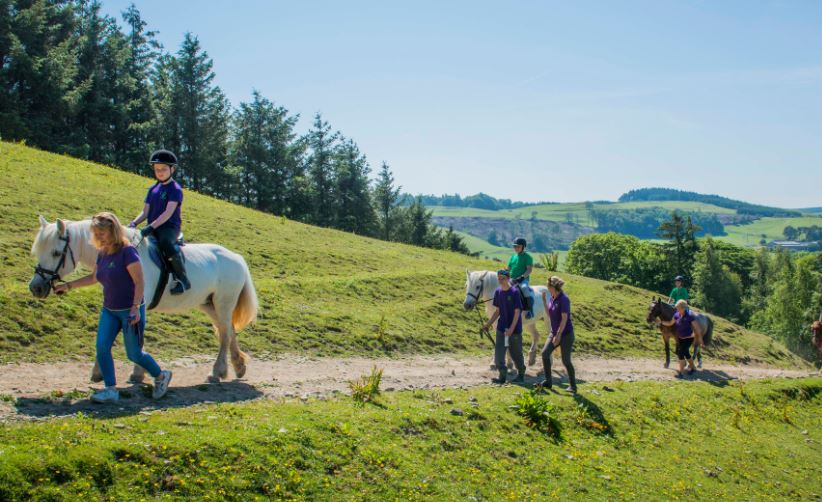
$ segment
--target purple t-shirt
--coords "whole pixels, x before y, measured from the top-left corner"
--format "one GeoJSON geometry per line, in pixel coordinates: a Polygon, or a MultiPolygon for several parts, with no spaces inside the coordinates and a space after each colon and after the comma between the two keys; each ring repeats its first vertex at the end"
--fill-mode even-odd
{"type": "Polygon", "coordinates": [[[562,314],[565,313],[568,315],[568,319],[562,334],[563,335],[573,332],[573,326],[571,316],[571,304],[570,299],[564,292],[560,292],[556,298],[548,297],[548,311],[551,323],[551,327],[552,335],[556,335],[562,319],[562,314]]]}
{"type": "MultiPolygon", "coordinates": [[[[493,302],[493,305],[498,308],[500,313],[497,324],[497,330],[505,330],[509,329],[514,320],[515,309],[519,309],[521,314],[523,307],[520,291],[515,287],[511,287],[507,292],[500,287],[495,290],[493,302]]],[[[518,334],[522,332],[522,326],[521,315],[516,318],[516,326],[513,333],[518,334]]]]}
{"type": "Polygon", "coordinates": [[[157,183],[150,188],[145,199],[145,203],[149,204],[148,223],[152,222],[165,212],[168,202],[176,202],[177,206],[174,212],[166,222],[159,226],[159,228],[174,228],[179,230],[181,227],[181,208],[183,197],[182,187],[175,181],[173,180],[167,184],[157,183]]]}
{"type": "Polygon", "coordinates": [[[139,255],[135,247],[128,245],[122,247],[118,252],[107,255],[102,253],[98,254],[96,265],[96,279],[103,286],[104,307],[113,310],[129,309],[134,303],[135,284],[127,269],[128,265],[140,261],[139,255]]]}
{"type": "Polygon", "coordinates": [[[690,310],[686,310],[684,315],[680,315],[679,310],[675,313],[673,318],[675,322],[677,337],[680,339],[686,339],[694,337],[693,329],[691,324],[696,318],[690,310]]]}

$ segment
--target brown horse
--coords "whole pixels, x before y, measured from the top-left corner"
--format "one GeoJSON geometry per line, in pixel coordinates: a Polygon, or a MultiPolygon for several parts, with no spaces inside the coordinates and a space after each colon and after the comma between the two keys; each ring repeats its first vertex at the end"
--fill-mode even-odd
{"type": "MultiPolygon", "coordinates": [[[[652,323],[657,319],[664,321],[670,321],[676,311],[674,307],[661,299],[652,298],[652,302],[649,307],[648,311],[647,322],[652,323]]],[[[666,357],[665,368],[669,368],[670,362],[670,341],[673,337],[675,343],[678,341],[675,326],[669,326],[659,325],[665,346],[666,357]]],[[[709,344],[712,337],[713,327],[713,321],[707,316],[703,314],[696,314],[698,323],[702,329],[702,340],[705,345],[709,344]]],[[[694,357],[697,361],[697,367],[702,369],[702,356],[700,347],[695,347],[694,352],[694,357]]]]}

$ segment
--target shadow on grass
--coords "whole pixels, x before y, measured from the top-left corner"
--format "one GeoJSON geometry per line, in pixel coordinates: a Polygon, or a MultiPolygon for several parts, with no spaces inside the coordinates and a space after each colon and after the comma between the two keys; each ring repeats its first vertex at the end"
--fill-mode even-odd
{"type": "Polygon", "coordinates": [[[589,429],[593,429],[599,433],[605,435],[612,437],[614,436],[613,428],[598,405],[579,393],[574,395],[574,400],[577,402],[578,406],[586,410],[588,418],[592,421],[586,425],[589,429]]]}
{"type": "Polygon", "coordinates": [[[15,407],[19,415],[32,418],[41,418],[72,415],[78,413],[97,418],[118,417],[138,414],[142,411],[150,411],[186,407],[202,403],[224,403],[250,401],[261,397],[265,394],[253,386],[241,381],[236,380],[214,384],[203,384],[185,387],[171,387],[166,396],[159,400],[151,399],[151,388],[143,384],[120,389],[120,400],[115,403],[100,404],[94,403],[88,398],[78,399],[46,397],[23,397],[16,400],[15,407]]]}

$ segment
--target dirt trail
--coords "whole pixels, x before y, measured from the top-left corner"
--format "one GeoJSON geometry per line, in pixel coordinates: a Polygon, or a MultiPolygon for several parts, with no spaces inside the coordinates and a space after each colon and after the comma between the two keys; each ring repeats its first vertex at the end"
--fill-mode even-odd
{"type": "MultiPolygon", "coordinates": [[[[333,358],[314,359],[297,356],[271,360],[251,360],[245,378],[216,384],[206,384],[206,377],[211,374],[212,359],[204,356],[177,360],[169,363],[174,375],[168,396],[158,402],[147,398],[140,386],[125,383],[132,367],[118,362],[117,367],[121,399],[117,405],[93,405],[87,398],[89,390],[102,385],[89,383],[90,363],[17,364],[0,366],[0,421],[39,419],[73,414],[79,412],[96,416],[116,416],[167,408],[183,407],[201,403],[245,401],[260,398],[320,397],[348,390],[348,382],[365,374],[375,365],[385,370],[381,387],[385,391],[439,387],[460,388],[484,384],[496,373],[490,370],[488,357],[419,356],[399,359],[333,358]]],[[[585,382],[656,380],[673,380],[674,370],[663,368],[660,359],[605,359],[593,357],[579,357],[575,361],[581,393],[586,391],[585,382]]],[[[769,367],[739,366],[706,362],[705,368],[688,379],[720,382],[733,379],[792,378],[815,374],[807,370],[787,370],[769,367]]],[[[539,363],[527,371],[527,383],[532,384],[541,380],[539,363]]],[[[564,368],[556,361],[553,369],[555,378],[565,377],[564,368]]]]}

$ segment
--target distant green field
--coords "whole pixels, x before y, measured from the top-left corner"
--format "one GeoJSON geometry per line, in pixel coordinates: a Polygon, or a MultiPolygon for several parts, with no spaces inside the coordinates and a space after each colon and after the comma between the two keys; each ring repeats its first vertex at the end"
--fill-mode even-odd
{"type": "Polygon", "coordinates": [[[724,227],[728,235],[719,237],[719,239],[741,246],[754,246],[759,245],[759,241],[763,238],[767,241],[784,239],[783,231],[788,225],[796,227],[817,225],[822,227],[822,215],[818,216],[808,216],[788,218],[763,218],[755,221],[747,225],[729,225],[724,227]]]}
{"type": "MultiPolygon", "coordinates": [[[[516,209],[495,211],[470,208],[447,207],[435,206],[430,208],[435,216],[468,217],[506,218],[530,219],[534,216],[538,219],[561,222],[569,221],[585,226],[593,226],[584,202],[574,203],[545,204],[516,209]]],[[[606,204],[594,204],[594,210],[620,210],[644,208],[664,208],[672,211],[676,209],[693,212],[703,212],[719,214],[735,214],[734,210],[698,202],[662,201],[649,201],[606,204]]]]}

